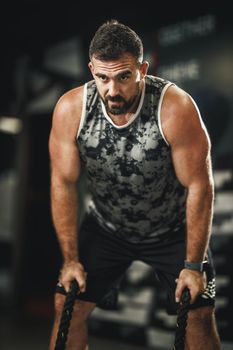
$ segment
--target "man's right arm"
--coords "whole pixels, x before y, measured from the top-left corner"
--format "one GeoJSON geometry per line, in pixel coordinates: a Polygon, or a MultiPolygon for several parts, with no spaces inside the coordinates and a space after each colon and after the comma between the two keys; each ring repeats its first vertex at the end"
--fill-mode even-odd
{"type": "Polygon", "coordinates": [[[70,282],[74,279],[78,281],[81,291],[85,291],[85,281],[86,275],[83,267],[79,262],[77,239],[78,217],[78,202],[77,183],[80,171],[80,161],[78,149],[76,143],[76,137],[81,111],[81,104],[77,102],[81,94],[77,88],[63,96],[58,102],[54,110],[53,117],[52,126],[49,139],[49,147],[51,170],[51,208],[53,221],[60,246],[64,261],[59,280],[68,292],[70,286],[70,282]]]}

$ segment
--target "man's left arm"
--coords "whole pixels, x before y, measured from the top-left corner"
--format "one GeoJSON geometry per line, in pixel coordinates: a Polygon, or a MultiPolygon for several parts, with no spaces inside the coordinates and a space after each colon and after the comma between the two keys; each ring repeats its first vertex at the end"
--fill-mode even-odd
{"type": "MultiPolygon", "coordinates": [[[[187,190],[186,211],[187,238],[186,261],[197,264],[201,263],[205,258],[210,238],[213,214],[214,184],[212,172],[211,157],[210,151],[211,149],[210,140],[205,126],[202,120],[198,109],[191,97],[182,90],[176,87],[170,87],[168,91],[162,110],[164,123],[164,133],[170,145],[174,168],[178,179],[187,190]]],[[[189,288],[191,296],[192,303],[200,293],[204,291],[205,283],[205,277],[203,272],[185,268],[181,271],[177,280],[176,297],[176,301],[179,301],[183,290],[185,287],[189,288]]]]}

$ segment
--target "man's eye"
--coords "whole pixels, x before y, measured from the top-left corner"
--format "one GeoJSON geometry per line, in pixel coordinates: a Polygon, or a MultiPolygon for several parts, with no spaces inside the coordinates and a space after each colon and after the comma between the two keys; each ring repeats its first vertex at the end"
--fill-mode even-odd
{"type": "Polygon", "coordinates": [[[125,81],[129,79],[129,75],[122,75],[120,79],[123,81],[125,81]]]}
{"type": "Polygon", "coordinates": [[[107,77],[105,76],[100,76],[100,78],[99,76],[100,80],[104,82],[107,81],[107,77]]]}

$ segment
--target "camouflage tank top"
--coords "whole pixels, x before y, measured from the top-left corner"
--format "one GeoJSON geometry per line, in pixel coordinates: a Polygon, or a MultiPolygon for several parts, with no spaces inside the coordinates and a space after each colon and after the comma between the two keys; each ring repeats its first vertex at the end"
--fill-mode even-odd
{"type": "Polygon", "coordinates": [[[138,242],[142,240],[152,240],[159,235],[178,230],[185,221],[185,210],[186,190],[177,179],[172,162],[170,147],[163,134],[160,118],[160,111],[163,97],[166,90],[172,83],[157,77],[147,75],[144,82],[144,86],[136,113],[125,125],[117,126],[107,114],[104,105],[99,97],[94,79],[85,84],[83,107],[77,139],[77,143],[82,163],[85,169],[90,200],[88,204],[89,209],[103,227],[113,234],[117,235],[130,242],[138,242]]]}

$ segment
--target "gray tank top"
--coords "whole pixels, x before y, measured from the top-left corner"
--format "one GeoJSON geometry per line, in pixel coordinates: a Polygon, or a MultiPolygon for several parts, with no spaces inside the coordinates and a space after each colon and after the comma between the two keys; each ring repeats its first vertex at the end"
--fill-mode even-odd
{"type": "Polygon", "coordinates": [[[81,161],[84,166],[87,179],[87,183],[90,199],[88,205],[89,209],[103,227],[111,233],[121,237],[130,242],[138,242],[142,240],[152,240],[159,235],[178,230],[185,223],[185,208],[186,190],[177,180],[172,162],[170,147],[163,134],[160,119],[160,111],[163,97],[166,90],[172,83],[157,77],[146,75],[139,105],[135,114],[128,123],[122,126],[117,126],[107,114],[104,106],[99,97],[94,79],[84,85],[84,102],[77,140],[81,161]]]}

